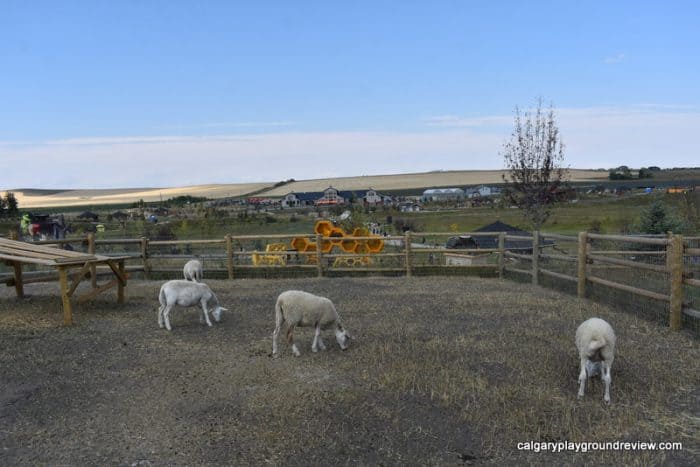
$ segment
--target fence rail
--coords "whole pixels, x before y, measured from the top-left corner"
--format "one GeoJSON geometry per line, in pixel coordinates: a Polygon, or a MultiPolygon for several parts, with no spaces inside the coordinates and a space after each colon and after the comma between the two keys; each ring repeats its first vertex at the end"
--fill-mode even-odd
{"type": "MultiPolygon", "coordinates": [[[[533,284],[538,285],[542,276],[576,284],[578,297],[586,297],[588,284],[595,284],[668,304],[670,328],[680,330],[683,314],[700,321],[700,281],[694,274],[700,274],[700,237],[684,237],[670,234],[664,237],[609,235],[581,232],[577,236],[535,232],[531,236],[511,235],[506,232],[466,232],[460,236],[478,238],[489,237],[497,239],[497,248],[464,248],[454,249],[424,244],[426,238],[456,236],[455,232],[408,232],[403,236],[337,238],[311,234],[247,235],[227,235],[223,238],[205,239],[153,240],[144,237],[137,239],[97,239],[93,233],[83,237],[36,242],[61,248],[76,245],[90,253],[128,257],[126,269],[131,272],[140,272],[147,279],[156,274],[178,272],[183,261],[195,257],[214,263],[206,270],[223,274],[230,279],[254,270],[280,270],[315,271],[318,276],[335,273],[404,273],[407,277],[422,270],[441,271],[472,270],[503,278],[506,272],[529,276],[533,284]],[[602,271],[612,272],[616,267],[621,271],[645,271],[663,276],[655,291],[642,286],[625,284],[599,275],[602,271]],[[369,241],[384,241],[384,251],[375,253],[339,253],[328,249],[329,242],[336,245],[343,241],[369,241]],[[265,251],[262,245],[304,236],[311,248],[305,251],[298,251],[290,247],[282,251],[265,251]],[[446,260],[454,257],[466,263],[457,265],[446,260]],[[508,241],[516,241],[518,247],[508,248],[508,241]],[[643,249],[632,250],[630,245],[641,245],[643,249]],[[544,251],[554,245],[557,253],[544,251]],[[192,248],[206,249],[195,255],[192,248]],[[422,238],[421,244],[413,241],[417,238],[422,238]],[[559,270],[552,266],[560,262],[559,270]],[[252,243],[255,248],[244,248],[252,243]]],[[[42,271],[25,272],[27,283],[56,280],[56,275],[42,271]]],[[[13,273],[0,274],[0,281],[10,285],[14,283],[13,273]]],[[[90,274],[94,281],[101,272],[95,269],[90,274]]]]}

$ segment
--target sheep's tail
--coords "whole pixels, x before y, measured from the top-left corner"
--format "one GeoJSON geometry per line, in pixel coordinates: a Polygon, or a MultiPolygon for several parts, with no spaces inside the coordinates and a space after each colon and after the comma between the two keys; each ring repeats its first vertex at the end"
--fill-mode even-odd
{"type": "Polygon", "coordinates": [[[588,349],[589,353],[594,353],[607,344],[606,340],[602,337],[598,337],[590,341],[588,345],[588,349]]]}

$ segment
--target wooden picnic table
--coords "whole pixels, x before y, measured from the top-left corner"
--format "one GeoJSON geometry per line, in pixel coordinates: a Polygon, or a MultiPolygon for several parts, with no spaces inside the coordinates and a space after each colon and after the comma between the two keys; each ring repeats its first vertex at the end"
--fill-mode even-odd
{"type": "MultiPolygon", "coordinates": [[[[64,324],[69,325],[73,324],[71,299],[80,283],[86,276],[90,275],[92,279],[92,290],[78,297],[76,302],[81,303],[91,299],[112,287],[117,286],[117,297],[118,303],[124,303],[124,289],[127,284],[127,276],[123,263],[128,256],[113,257],[77,252],[19,241],[0,238],[0,259],[13,267],[14,277],[7,283],[8,287],[14,283],[17,297],[24,298],[24,283],[22,273],[22,264],[34,264],[53,267],[57,269],[63,308],[64,324]],[[97,265],[108,265],[114,276],[114,280],[98,286],[96,279],[96,269],[97,265]],[[71,281],[69,285],[69,270],[80,268],[77,272],[70,277],[71,281]]],[[[39,280],[53,280],[47,276],[39,280]]]]}

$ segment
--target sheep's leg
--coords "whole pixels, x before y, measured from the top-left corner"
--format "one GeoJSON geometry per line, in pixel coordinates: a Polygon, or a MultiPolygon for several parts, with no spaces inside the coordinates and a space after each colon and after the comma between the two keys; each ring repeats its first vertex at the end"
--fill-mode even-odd
{"type": "Polygon", "coordinates": [[[325,350],[327,346],[323,345],[323,339],[321,339],[321,326],[317,325],[316,326],[316,331],[314,334],[314,342],[311,346],[311,351],[314,352],[318,352],[318,349],[325,350]]]}
{"type": "Polygon", "coordinates": [[[159,327],[162,328],[164,327],[164,323],[163,314],[165,307],[165,305],[161,305],[158,310],[158,315],[157,315],[159,327]]]}
{"type": "Polygon", "coordinates": [[[173,305],[168,304],[165,308],[163,312],[163,317],[165,324],[166,329],[171,332],[171,327],[169,317],[170,312],[173,306],[173,305]]]}
{"type": "Polygon", "coordinates": [[[581,358],[581,368],[579,376],[579,382],[580,384],[578,393],[578,397],[581,398],[584,396],[585,385],[587,377],[586,366],[586,358],[581,358]]]}
{"type": "Polygon", "coordinates": [[[283,315],[280,309],[276,305],[275,319],[276,323],[275,328],[273,332],[273,343],[272,354],[275,358],[278,354],[278,345],[277,343],[278,339],[284,319],[283,315]]]}
{"type": "Polygon", "coordinates": [[[317,324],[315,329],[314,336],[314,340],[312,344],[311,345],[311,351],[314,352],[318,352],[318,337],[320,333],[321,335],[321,329],[320,329],[317,324]]]}
{"type": "Polygon", "coordinates": [[[610,403],[610,395],[609,390],[610,392],[611,374],[611,368],[609,364],[604,360],[601,365],[602,366],[601,377],[605,384],[604,402],[610,403]]]}
{"type": "Polygon", "coordinates": [[[320,348],[322,350],[326,350],[326,348],[324,344],[321,336],[319,331],[318,340],[318,348],[320,348]]]}
{"type": "Polygon", "coordinates": [[[277,356],[278,352],[277,344],[277,340],[280,332],[280,327],[276,326],[273,332],[272,341],[272,354],[273,356],[277,356]]]}
{"type": "Polygon", "coordinates": [[[207,307],[206,300],[202,299],[201,303],[203,312],[204,318],[206,322],[207,326],[211,327],[213,325],[212,324],[209,317],[209,313],[207,307]]]}
{"type": "Polygon", "coordinates": [[[293,354],[298,357],[300,356],[300,353],[295,343],[294,344],[293,335],[294,327],[290,325],[287,331],[287,335],[288,343],[291,345],[293,354]]]}

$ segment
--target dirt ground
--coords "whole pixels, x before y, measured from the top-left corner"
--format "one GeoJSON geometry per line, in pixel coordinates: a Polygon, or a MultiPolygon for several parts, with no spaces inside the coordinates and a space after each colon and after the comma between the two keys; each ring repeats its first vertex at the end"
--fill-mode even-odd
{"type": "Polygon", "coordinates": [[[230,312],[212,329],[200,324],[195,309],[173,311],[171,333],[158,328],[156,319],[158,282],[132,280],[127,287],[127,303],[119,306],[113,293],[76,308],[74,327],[63,327],[57,284],[27,284],[28,299],[16,300],[13,288],[0,288],[0,465],[367,465],[556,464],[697,465],[700,454],[700,352],[697,338],[585,300],[513,282],[463,277],[375,278],[245,280],[208,282],[230,312]],[[323,335],[328,351],[311,353],[312,329],[300,329],[295,335],[303,356],[295,358],[283,340],[279,359],[270,358],[275,297],[287,289],[301,289],[331,297],[354,339],[345,353],[338,348],[330,331],[323,335]],[[611,406],[602,403],[603,388],[599,380],[589,383],[584,399],[577,401],[578,356],[572,339],[578,323],[594,315],[610,321],[619,337],[612,373],[611,406]],[[518,450],[518,443],[529,442],[594,442],[613,441],[682,442],[682,451],[652,451],[538,452],[518,450]]]}

